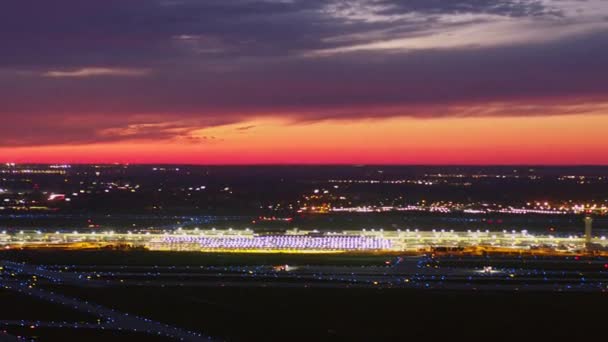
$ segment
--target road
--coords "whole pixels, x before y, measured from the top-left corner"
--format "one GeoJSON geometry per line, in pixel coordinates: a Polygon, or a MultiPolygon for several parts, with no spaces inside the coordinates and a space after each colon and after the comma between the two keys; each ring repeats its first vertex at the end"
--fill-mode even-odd
{"type": "MultiPolygon", "coordinates": [[[[72,308],[78,311],[97,316],[103,320],[103,326],[117,330],[139,332],[143,332],[148,334],[159,335],[182,341],[204,341],[215,340],[209,336],[189,331],[150,320],[142,317],[131,315],[75,298],[70,297],[32,286],[30,282],[18,280],[7,280],[0,277],[0,286],[6,289],[15,291],[19,293],[72,308]]],[[[68,284],[76,284],[74,275],[68,272],[58,272],[48,271],[38,267],[31,265],[2,261],[3,267],[14,274],[27,275],[37,274],[54,282],[60,282],[65,279],[68,284]]],[[[81,284],[86,281],[80,280],[81,284]]]]}

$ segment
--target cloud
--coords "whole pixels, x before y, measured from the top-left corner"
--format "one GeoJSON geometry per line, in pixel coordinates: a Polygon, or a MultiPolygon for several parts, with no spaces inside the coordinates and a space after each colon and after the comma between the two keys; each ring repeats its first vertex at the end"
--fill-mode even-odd
{"type": "Polygon", "coordinates": [[[384,0],[346,0],[342,1],[329,1],[323,8],[324,12],[334,17],[354,21],[371,22],[375,23],[382,22],[388,22],[392,23],[402,20],[426,20],[435,16],[447,16],[465,18],[471,15],[475,16],[484,15],[488,16],[517,18],[523,17],[558,16],[563,15],[558,7],[554,7],[551,3],[535,0],[455,0],[451,1],[433,0],[410,0],[406,1],[384,0]]]}
{"type": "Polygon", "coordinates": [[[190,135],[179,136],[174,138],[174,140],[176,140],[180,142],[183,142],[193,144],[215,144],[215,143],[223,141],[223,139],[220,139],[214,136],[204,136],[192,134],[188,134],[190,135]]]}
{"type": "Polygon", "coordinates": [[[608,30],[608,22],[574,23],[557,23],[550,25],[543,23],[539,23],[532,19],[512,20],[487,21],[465,25],[456,25],[450,28],[430,29],[425,32],[417,32],[416,36],[410,36],[370,42],[314,51],[306,54],[306,56],[325,56],[338,53],[344,53],[362,51],[404,51],[438,49],[471,48],[477,49],[497,46],[541,43],[559,40],[570,37],[574,37],[601,30],[608,30]]]}
{"type": "Polygon", "coordinates": [[[250,130],[256,127],[255,125],[250,125],[246,126],[238,127],[236,129],[239,131],[245,131],[250,130]]]}
{"type": "Polygon", "coordinates": [[[88,67],[72,70],[61,70],[63,71],[54,70],[48,71],[43,73],[42,76],[46,77],[57,78],[81,78],[103,76],[127,76],[125,77],[143,76],[149,74],[149,71],[145,70],[135,69],[117,68],[95,67],[88,67]]]}
{"type": "Polygon", "coordinates": [[[608,98],[608,21],[608,1],[596,0],[457,0],[451,1],[429,0],[299,0],[287,1],[255,0],[189,0],[169,1],[153,0],[57,1],[22,0],[6,3],[0,13],[0,104],[0,144],[8,146],[85,143],[131,140],[177,139],[201,128],[230,124],[248,126],[254,117],[277,117],[293,123],[317,120],[353,120],[402,116],[422,119],[467,116],[559,115],[569,111],[601,113],[608,98]]]}
{"type": "MultiPolygon", "coordinates": [[[[130,1],[110,0],[85,4],[77,0],[56,0],[51,3],[37,0],[24,0],[7,4],[0,14],[0,36],[4,49],[12,52],[0,55],[0,65],[69,67],[74,68],[108,64],[125,67],[151,67],[178,61],[204,58],[215,59],[245,59],[256,56],[284,56],[288,54],[350,46],[352,42],[332,43],[328,38],[339,36],[364,35],[382,30],[386,35],[381,40],[395,39],[432,29],[437,30],[458,23],[501,20],[511,18],[537,18],[545,20],[562,14],[560,8],[577,1],[500,0],[456,0],[450,1],[428,0],[296,0],[292,1],[236,0],[178,1],[134,0],[130,1]]],[[[584,5],[589,6],[598,0],[591,0],[584,5]]],[[[594,9],[599,15],[603,8],[594,9]]]]}
{"type": "MultiPolygon", "coordinates": [[[[222,136],[208,135],[206,129],[227,127],[240,133],[247,132],[258,125],[233,126],[245,121],[242,116],[216,114],[214,119],[209,119],[213,115],[205,115],[203,119],[198,115],[151,115],[129,116],[98,115],[83,117],[78,115],[68,116],[57,116],[63,120],[54,120],[48,117],[46,121],[28,119],[25,123],[14,117],[7,120],[17,123],[11,126],[0,125],[0,146],[31,146],[89,144],[131,141],[146,142],[173,141],[188,143],[217,143],[223,141],[222,136]]],[[[287,116],[282,113],[256,113],[255,118],[277,120],[282,125],[299,125],[322,121],[339,121],[367,120],[371,126],[374,121],[397,117],[424,120],[451,118],[518,117],[545,116],[549,113],[554,116],[567,115],[605,115],[608,111],[608,101],[602,102],[586,99],[557,104],[549,100],[543,101],[458,103],[450,103],[429,105],[425,104],[402,106],[355,106],[338,108],[300,109],[287,116]]]]}
{"type": "Polygon", "coordinates": [[[75,114],[50,114],[43,118],[35,115],[24,116],[18,115],[4,115],[0,117],[0,121],[12,122],[12,125],[0,125],[0,146],[6,146],[21,147],[26,146],[87,144],[108,143],[126,141],[167,141],[202,142],[206,140],[215,138],[207,137],[203,139],[197,131],[203,128],[209,128],[234,122],[235,119],[185,118],[178,115],[115,115],[89,114],[85,115],[75,114]]]}

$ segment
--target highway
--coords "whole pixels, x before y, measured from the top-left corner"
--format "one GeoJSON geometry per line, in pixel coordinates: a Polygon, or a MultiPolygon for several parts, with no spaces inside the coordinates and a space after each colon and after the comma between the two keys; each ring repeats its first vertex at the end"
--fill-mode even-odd
{"type": "MultiPolygon", "coordinates": [[[[141,317],[131,315],[75,298],[70,297],[36,287],[29,281],[5,279],[5,277],[0,277],[0,284],[2,288],[72,308],[79,311],[100,317],[104,323],[98,327],[117,330],[139,332],[163,336],[182,341],[208,341],[213,339],[202,334],[189,331],[164,324],[141,317]]],[[[74,285],[85,282],[84,280],[74,281],[79,278],[70,272],[55,272],[46,270],[42,267],[31,265],[2,261],[1,263],[6,270],[14,274],[31,276],[38,275],[55,283],[59,282],[74,285]]]]}

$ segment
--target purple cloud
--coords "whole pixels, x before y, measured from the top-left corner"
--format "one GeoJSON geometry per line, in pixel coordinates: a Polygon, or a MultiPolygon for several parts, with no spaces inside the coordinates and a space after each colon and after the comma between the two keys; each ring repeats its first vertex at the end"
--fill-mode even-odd
{"type": "Polygon", "coordinates": [[[331,118],[345,120],[394,116],[427,118],[451,116],[553,115],[596,110],[608,102],[608,21],[608,5],[605,1],[469,0],[446,1],[332,0],[271,0],[207,1],[115,0],[95,1],[63,0],[51,1],[22,0],[5,3],[0,13],[0,104],[0,145],[32,145],[105,142],[133,139],[181,139],[197,128],[243,122],[264,115],[280,116],[296,122],[331,118]]]}

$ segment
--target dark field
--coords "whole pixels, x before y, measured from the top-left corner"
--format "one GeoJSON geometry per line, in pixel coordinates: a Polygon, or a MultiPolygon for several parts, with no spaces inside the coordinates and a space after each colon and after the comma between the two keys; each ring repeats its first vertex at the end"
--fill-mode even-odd
{"type": "MultiPolygon", "coordinates": [[[[310,341],[333,340],[347,341],[446,340],[490,340],[495,341],[534,338],[540,340],[579,338],[583,329],[585,334],[603,334],[608,296],[606,292],[583,293],[459,290],[427,290],[408,288],[328,288],[234,286],[116,286],[94,287],[44,283],[39,286],[70,296],[216,337],[221,340],[238,341],[310,341]]],[[[0,258],[25,261],[35,264],[62,265],[117,265],[140,266],[267,265],[288,263],[294,265],[383,265],[389,256],[334,255],[259,255],[102,251],[31,251],[2,251],[0,258]]],[[[489,265],[526,269],[536,267],[550,268],[557,263],[561,269],[579,269],[586,272],[597,271],[599,260],[585,259],[518,258],[513,256],[500,261],[481,257],[469,258],[443,258],[438,261],[448,266],[479,267],[489,265]]],[[[36,328],[35,335],[42,341],[57,341],[62,335],[70,339],[101,341],[110,336],[118,341],[160,340],[143,335],[75,330],[36,328]]],[[[51,320],[54,315],[79,320],[78,313],[53,311],[47,315],[39,308],[47,304],[0,293],[2,307],[18,307],[20,311],[10,316],[31,319],[51,320]]],[[[8,330],[18,335],[19,330],[8,330]]]]}
{"type": "Polygon", "coordinates": [[[606,294],[510,293],[443,292],[389,289],[329,289],[167,288],[161,289],[131,288],[95,289],[62,287],[62,292],[113,307],[229,340],[284,341],[340,340],[359,341],[449,338],[454,340],[471,339],[506,340],[516,337],[525,338],[533,336],[544,339],[580,336],[582,326],[587,333],[603,331],[605,322],[604,311],[608,301],[606,294]]]}
{"type": "MultiPolygon", "coordinates": [[[[12,215],[0,214],[0,227],[8,231],[29,230],[53,231],[60,230],[70,230],[87,231],[89,225],[95,225],[89,230],[96,231],[112,230],[121,231],[152,228],[173,230],[179,227],[209,229],[213,228],[222,229],[241,229],[250,228],[256,231],[283,231],[287,229],[298,228],[304,230],[338,231],[349,230],[376,229],[394,230],[417,229],[424,230],[441,229],[461,231],[481,229],[494,231],[511,230],[526,230],[539,233],[565,234],[580,233],[582,229],[582,217],[578,215],[525,215],[503,214],[468,214],[458,213],[444,214],[415,212],[395,213],[379,213],[284,214],[293,218],[292,222],[273,222],[259,221],[255,215],[233,216],[200,216],[196,215],[176,216],[147,214],[143,215],[130,215],[68,214],[64,215],[54,213],[44,214],[12,215]]],[[[594,228],[598,235],[608,234],[608,218],[601,216],[594,218],[594,228]]]]}
{"type": "Polygon", "coordinates": [[[56,250],[2,250],[0,254],[0,259],[25,262],[35,264],[89,265],[119,265],[142,266],[196,266],[265,265],[297,264],[318,265],[383,265],[385,261],[392,257],[384,255],[330,254],[301,255],[287,254],[232,254],[189,252],[125,251],[103,250],[60,251],[56,250]]]}
{"type": "Polygon", "coordinates": [[[45,328],[37,327],[33,329],[28,327],[20,327],[16,328],[8,328],[6,331],[14,336],[20,336],[37,341],[73,341],[104,342],[109,341],[116,342],[145,341],[154,342],[167,341],[167,339],[146,334],[130,333],[115,331],[104,331],[96,329],[71,329],[45,328]]]}
{"type": "Polygon", "coordinates": [[[38,320],[80,322],[96,322],[96,317],[87,314],[72,310],[64,306],[40,300],[24,295],[17,294],[14,292],[3,289],[0,289],[0,320],[38,320]]]}

